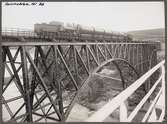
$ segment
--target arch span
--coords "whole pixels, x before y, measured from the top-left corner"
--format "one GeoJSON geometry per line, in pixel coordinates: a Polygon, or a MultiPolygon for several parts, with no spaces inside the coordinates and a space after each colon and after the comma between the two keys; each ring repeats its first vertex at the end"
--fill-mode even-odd
{"type": "MultiPolygon", "coordinates": [[[[120,77],[120,81],[122,82],[122,88],[124,89],[131,84],[124,84],[128,82],[129,82],[125,77],[124,73],[126,73],[123,68],[126,64],[126,67],[128,67],[132,74],[131,76],[133,77],[134,75],[134,77],[133,81],[137,80],[139,77],[139,75],[133,66],[126,60],[119,58],[113,58],[108,60],[107,60],[99,65],[99,66],[95,68],[85,81],[77,92],[76,96],[74,98],[73,102],[77,102],[75,101],[78,100],[81,95],[83,95],[84,90],[87,90],[88,88],[89,83],[93,83],[91,82],[93,77],[97,74],[102,71],[103,67],[110,67],[114,65],[117,70],[118,71],[120,76],[117,77],[120,77]]],[[[106,76],[105,75],[101,75],[103,76],[107,78],[108,78],[112,79],[117,80],[118,78],[106,76]]],[[[71,110],[70,109],[68,113],[66,113],[65,119],[66,117],[65,121],[67,119],[69,114],[71,110]]],[[[71,104],[71,109],[73,108],[74,104],[71,104]]],[[[128,71],[127,69],[126,71],[128,71]]],[[[113,70],[113,67],[112,68],[113,70]]]]}

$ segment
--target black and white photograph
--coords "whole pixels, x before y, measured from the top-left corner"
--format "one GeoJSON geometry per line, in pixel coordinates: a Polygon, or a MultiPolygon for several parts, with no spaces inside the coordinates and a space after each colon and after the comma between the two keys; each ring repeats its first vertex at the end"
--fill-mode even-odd
{"type": "Polygon", "coordinates": [[[1,94],[2,122],[29,123],[44,122],[42,123],[79,122],[165,122],[166,116],[165,95],[165,13],[165,8],[164,1],[121,1],[81,2],[73,1],[69,2],[63,1],[48,2],[44,1],[37,1],[25,2],[21,1],[5,1],[1,2],[2,17],[1,40],[1,63],[2,68],[0,71],[2,75],[0,78],[2,90],[1,94]]]}

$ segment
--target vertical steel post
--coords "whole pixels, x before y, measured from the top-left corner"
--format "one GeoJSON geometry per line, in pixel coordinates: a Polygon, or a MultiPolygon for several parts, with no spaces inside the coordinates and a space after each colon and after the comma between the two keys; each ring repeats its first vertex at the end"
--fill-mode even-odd
{"type": "Polygon", "coordinates": [[[60,83],[62,82],[58,81],[57,77],[59,69],[58,71],[58,59],[57,46],[52,46],[53,50],[54,62],[54,70],[55,68],[54,75],[54,80],[57,84],[58,94],[57,93],[59,100],[58,101],[60,114],[62,115],[62,121],[64,121],[64,111],[63,106],[62,91],[61,84],[60,83]]]}
{"type": "Polygon", "coordinates": [[[23,82],[25,97],[26,109],[26,113],[28,113],[27,118],[26,117],[27,122],[31,122],[33,121],[32,118],[32,111],[30,99],[30,92],[31,94],[29,83],[28,71],[26,55],[26,50],[25,46],[22,46],[20,51],[21,55],[21,61],[23,65],[22,70],[23,82]]]}
{"type": "MultiPolygon", "coordinates": [[[[35,92],[34,94],[35,91],[36,86],[37,88],[38,83],[35,82],[37,82],[37,78],[36,74],[35,69],[32,68],[32,74],[31,87],[31,92],[30,96],[31,102],[31,108],[33,106],[34,96],[35,92]]],[[[35,47],[34,59],[34,63],[37,67],[38,65],[38,49],[39,48],[35,47]]],[[[32,67],[32,65],[29,66],[32,67]]]]}
{"type": "MultiPolygon", "coordinates": [[[[3,66],[2,68],[3,64],[2,59],[5,54],[2,54],[3,49],[2,51],[1,41],[0,43],[0,67],[2,70],[3,66]]],[[[0,85],[1,89],[0,90],[0,94],[2,94],[3,87],[2,82],[3,84],[3,77],[4,79],[3,75],[5,74],[2,74],[2,71],[4,70],[0,71],[0,85]]],[[[2,112],[2,105],[1,105],[0,109],[0,113],[3,113],[2,112]]],[[[0,116],[0,120],[2,120],[2,116],[0,116]]],[[[0,101],[2,103],[2,98],[0,101]]],[[[0,97],[2,97],[1,95],[0,97]]],[[[1,115],[2,115],[3,114],[1,114],[1,115]]]]}
{"type": "Polygon", "coordinates": [[[90,69],[90,60],[88,51],[88,47],[89,46],[85,45],[86,56],[87,62],[87,67],[89,71],[90,69]]]}
{"type": "Polygon", "coordinates": [[[2,83],[2,88],[1,86],[3,92],[3,88],[5,81],[4,83],[5,73],[5,68],[6,56],[6,52],[2,50],[2,47],[0,47],[1,48],[1,52],[0,50],[1,54],[2,58],[1,56],[2,59],[0,61],[2,62],[0,63],[2,67],[2,72],[1,70],[2,73],[2,77],[1,75],[2,79],[1,81],[2,83]]]}
{"type": "Polygon", "coordinates": [[[79,77],[77,76],[79,76],[78,71],[78,65],[76,52],[74,44],[72,47],[73,51],[74,65],[75,63],[74,67],[75,65],[75,71],[76,81],[78,85],[80,83],[78,82],[79,80],[78,81],[79,77]]]}

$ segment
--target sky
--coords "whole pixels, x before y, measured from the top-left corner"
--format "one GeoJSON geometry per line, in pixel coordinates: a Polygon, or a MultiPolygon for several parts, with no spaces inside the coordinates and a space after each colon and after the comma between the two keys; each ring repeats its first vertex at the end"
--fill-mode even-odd
{"type": "Polygon", "coordinates": [[[107,30],[124,32],[136,30],[152,29],[157,28],[165,28],[164,3],[162,2],[45,2],[43,6],[39,6],[39,2],[35,5],[26,6],[20,5],[5,5],[5,1],[2,5],[2,27],[13,28],[18,28],[33,29],[34,23],[40,23],[44,22],[48,23],[51,21],[60,21],[66,23],[74,23],[83,25],[88,26],[92,26],[96,28],[99,28],[107,30]]]}

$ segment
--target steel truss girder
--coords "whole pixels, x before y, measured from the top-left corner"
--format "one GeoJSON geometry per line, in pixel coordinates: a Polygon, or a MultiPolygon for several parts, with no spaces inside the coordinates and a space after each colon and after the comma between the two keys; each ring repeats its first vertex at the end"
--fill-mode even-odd
{"type": "MultiPolygon", "coordinates": [[[[83,89],[84,85],[89,82],[89,78],[95,70],[94,69],[102,65],[112,59],[116,61],[118,58],[129,62],[132,68],[134,66],[133,70],[140,75],[144,73],[146,70],[142,71],[145,67],[151,57],[150,56],[153,49],[156,50],[155,47],[151,46],[150,43],[91,43],[70,43],[40,42],[17,42],[13,43],[9,42],[2,42],[3,54],[3,63],[6,67],[4,66],[3,72],[5,73],[5,69],[8,69],[8,73],[10,73],[10,80],[4,86],[4,79],[5,77],[3,73],[3,93],[8,90],[8,86],[14,81],[18,89],[21,94],[18,99],[23,98],[24,102],[15,113],[12,113],[9,106],[8,107],[8,102],[16,101],[16,98],[10,99],[5,99],[4,97],[2,101],[8,109],[11,116],[10,120],[18,121],[16,119],[22,118],[23,121],[31,122],[38,121],[33,119],[33,115],[37,115],[42,117],[39,120],[43,118],[48,119],[59,121],[65,121],[67,118],[79,94],[81,89],[83,89]],[[65,107],[63,103],[63,92],[65,92],[67,87],[64,87],[65,80],[69,80],[68,84],[73,88],[69,89],[74,93],[70,103],[65,107]],[[50,104],[47,105],[50,106],[46,113],[42,109],[46,107],[41,105],[48,97],[50,104]],[[37,88],[40,85],[43,91],[38,92],[46,92],[39,98],[36,97],[38,93],[37,88]],[[30,46],[35,48],[34,59],[30,54],[28,49],[30,46]],[[19,52],[21,59],[20,65],[17,69],[15,64],[18,64],[16,60],[19,56],[19,52]],[[16,115],[25,107],[27,112],[19,116],[16,115]],[[11,47],[18,48],[14,56],[13,56],[11,51],[11,47]],[[137,53],[134,51],[147,51],[148,52],[143,52],[140,56],[138,52],[137,53]],[[57,118],[50,117],[50,115],[56,113],[57,118]],[[59,77],[60,69],[63,69],[61,73],[65,73],[59,77]],[[36,110],[42,110],[42,114],[37,113],[36,110]],[[32,77],[31,82],[29,75],[31,71],[32,77]],[[22,68],[22,74],[20,77],[19,72],[22,68]],[[49,113],[52,108],[54,109],[54,112],[49,113]],[[44,67],[43,72],[41,72],[41,67],[44,67]],[[8,66],[8,62],[11,66],[11,70],[8,66]],[[5,60],[8,56],[9,61],[5,60]],[[53,99],[54,94],[57,98],[53,99]],[[29,68],[27,63],[31,64],[29,68]],[[143,63],[142,63],[144,59],[146,63],[143,63]],[[44,80],[48,77],[48,81],[44,80]],[[45,48],[49,46],[48,50],[45,48]],[[37,101],[34,101],[35,97],[37,101]],[[137,69],[139,67],[140,71],[137,69]]],[[[124,89],[126,86],[123,75],[121,74],[121,70],[117,64],[116,64],[120,73],[124,89]]]]}

